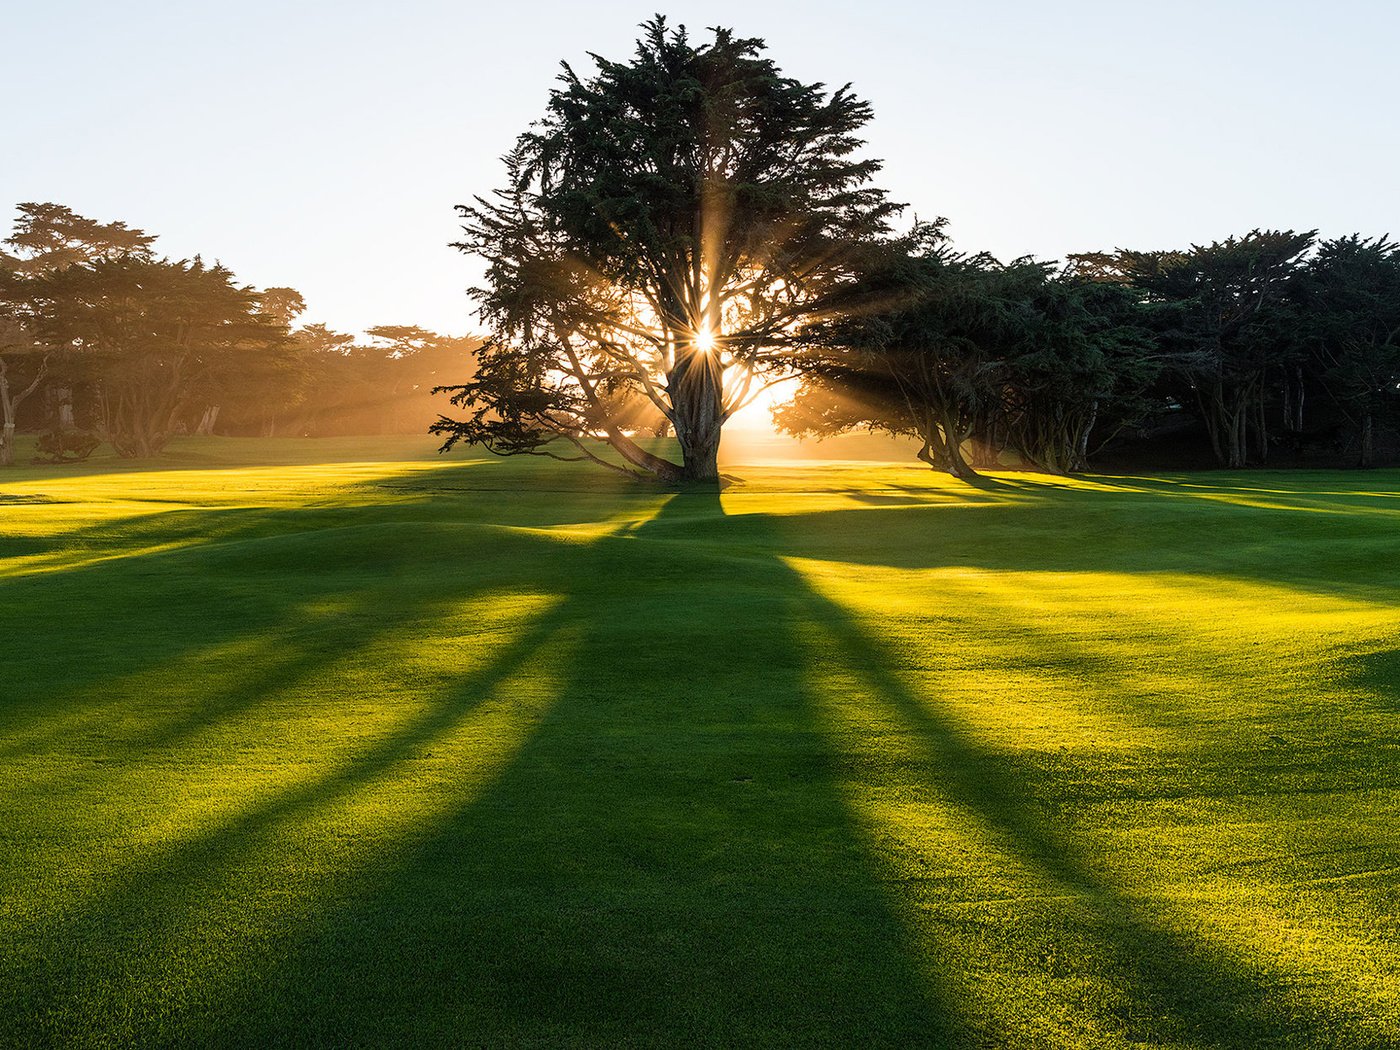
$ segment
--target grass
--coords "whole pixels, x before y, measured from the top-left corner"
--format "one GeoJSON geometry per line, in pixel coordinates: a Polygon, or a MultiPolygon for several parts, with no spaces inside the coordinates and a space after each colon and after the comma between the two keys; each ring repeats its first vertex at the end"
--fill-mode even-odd
{"type": "Polygon", "coordinates": [[[426,440],[209,441],[183,443],[157,464],[18,469],[0,476],[0,1045],[445,1045],[1394,1046],[1400,1043],[1400,656],[1400,476],[1397,472],[1053,478],[1006,474],[973,488],[900,463],[749,464],[723,495],[669,494],[558,465],[432,454],[426,440]]]}

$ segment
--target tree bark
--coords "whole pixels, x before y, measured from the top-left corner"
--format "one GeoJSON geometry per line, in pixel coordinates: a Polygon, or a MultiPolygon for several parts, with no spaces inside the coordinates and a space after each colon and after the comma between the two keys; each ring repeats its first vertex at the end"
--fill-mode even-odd
{"type": "Polygon", "coordinates": [[[214,405],[207,408],[202,415],[199,423],[196,428],[195,433],[201,436],[208,436],[213,434],[213,429],[220,411],[220,405],[214,405]]]}
{"type": "Polygon", "coordinates": [[[49,359],[47,354],[41,361],[33,380],[26,388],[13,395],[9,384],[8,364],[0,356],[0,409],[3,428],[0,432],[0,465],[8,467],[14,464],[14,443],[17,413],[21,404],[38,389],[47,373],[49,359]]]}
{"type": "Polygon", "coordinates": [[[675,430],[682,454],[681,480],[704,483],[718,483],[719,477],[717,459],[721,436],[723,407],[722,390],[722,369],[714,353],[687,346],[678,352],[675,364],[667,377],[675,430]]]}
{"type": "Polygon", "coordinates": [[[963,457],[961,451],[962,436],[951,413],[944,412],[943,425],[944,439],[948,456],[949,473],[958,478],[966,480],[979,477],[978,473],[963,457]]]}
{"type": "Polygon", "coordinates": [[[681,480],[683,473],[672,462],[654,455],[641,447],[615,427],[605,431],[608,444],[627,461],[655,475],[662,480],[673,482],[681,480]]]}

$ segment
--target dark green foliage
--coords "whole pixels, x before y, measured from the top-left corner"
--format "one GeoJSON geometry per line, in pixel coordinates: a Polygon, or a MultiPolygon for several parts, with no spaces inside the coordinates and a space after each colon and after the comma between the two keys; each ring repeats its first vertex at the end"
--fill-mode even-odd
{"type": "Polygon", "coordinates": [[[1394,428],[1400,420],[1400,246],[1386,238],[1367,239],[1354,235],[1323,242],[1295,278],[1290,318],[1309,373],[1318,380],[1333,403],[1340,409],[1357,438],[1359,466],[1371,466],[1374,455],[1374,434],[1378,428],[1394,428]]]}
{"type": "Polygon", "coordinates": [[[466,236],[459,246],[488,262],[482,316],[492,333],[473,380],[452,388],[455,403],[469,410],[467,419],[441,422],[438,433],[503,454],[526,453],[593,459],[584,437],[605,439],[634,469],[668,478],[714,480],[721,428],[768,374],[787,367],[795,335],[849,286],[852,260],[866,242],[883,236],[896,209],[871,182],[880,164],[857,155],[871,108],[844,88],[832,91],[785,77],[763,53],[763,43],[720,28],[702,45],[658,17],[647,24],[632,61],[619,63],[595,56],[596,74],[584,79],[567,66],[542,122],[521,138],[508,160],[508,185],[493,198],[462,207],[466,236]],[[672,464],[640,450],[619,425],[618,408],[645,397],[675,430],[683,463],[672,464]]]}
{"type": "Polygon", "coordinates": [[[1049,265],[1024,258],[1005,265],[986,255],[967,256],[951,251],[934,225],[920,229],[901,247],[870,255],[875,264],[863,277],[870,298],[883,298],[883,308],[836,318],[813,332],[811,351],[800,364],[805,380],[796,400],[776,413],[779,425],[794,433],[833,433],[859,426],[914,435],[923,443],[919,458],[959,476],[974,476],[976,462],[991,463],[999,449],[1011,449],[1031,463],[1056,473],[1081,468],[1088,453],[1091,433],[1102,418],[1107,430],[1145,411],[1142,394],[1156,372],[1153,349],[1139,326],[1137,299],[1127,290],[1055,273],[1049,265]]]}
{"type": "Polygon", "coordinates": [[[1123,281],[1142,292],[1161,346],[1189,386],[1219,463],[1238,468],[1251,460],[1265,462],[1269,449],[1268,401],[1272,382],[1288,367],[1286,326],[1288,294],[1301,257],[1313,243],[1314,232],[1258,231],[1182,251],[1148,252],[1120,251],[1115,254],[1081,256],[1076,260],[1094,275],[1123,281]]]}
{"type": "Polygon", "coordinates": [[[37,438],[37,452],[33,462],[54,464],[79,462],[88,458],[102,443],[102,437],[93,431],[77,428],[56,426],[39,434],[37,438]]]}
{"type": "Polygon", "coordinates": [[[199,259],[177,262],[136,255],[75,264],[28,279],[26,290],[38,338],[79,361],[85,370],[101,378],[96,384],[100,433],[122,456],[147,457],[157,454],[180,428],[191,406],[217,382],[219,375],[262,353],[275,352],[286,338],[286,327],[258,310],[254,290],[235,284],[232,273],[221,265],[206,265],[199,259]]]}

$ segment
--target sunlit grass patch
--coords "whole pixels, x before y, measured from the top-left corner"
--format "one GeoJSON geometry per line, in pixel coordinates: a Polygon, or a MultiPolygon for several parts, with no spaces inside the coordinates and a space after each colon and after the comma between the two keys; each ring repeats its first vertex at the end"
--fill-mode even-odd
{"type": "Polygon", "coordinates": [[[995,477],[975,490],[902,464],[729,467],[742,481],[717,494],[671,493],[533,463],[434,459],[426,442],[402,443],[402,461],[375,460],[358,442],[214,442],[177,448],[171,468],[5,475],[0,492],[51,494],[1,510],[0,651],[0,1040],[21,1044],[721,1044],[1382,1046],[1400,1041],[1400,804],[1396,795],[1400,567],[1390,517],[1394,474],[1200,475],[1169,479],[995,477]]]}

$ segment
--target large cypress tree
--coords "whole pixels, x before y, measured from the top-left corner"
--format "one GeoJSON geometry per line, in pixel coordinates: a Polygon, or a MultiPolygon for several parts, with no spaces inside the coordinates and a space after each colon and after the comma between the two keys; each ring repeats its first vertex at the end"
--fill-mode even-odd
{"type": "Polygon", "coordinates": [[[485,259],[488,278],[477,292],[490,336],[473,379],[449,390],[467,418],[439,422],[436,432],[504,454],[528,453],[603,461],[595,441],[602,438],[635,470],[671,480],[715,481],[722,426],[787,361],[803,327],[825,315],[851,281],[852,259],[885,236],[896,208],[872,182],[881,165],[858,155],[871,108],[845,88],[833,91],[785,77],[764,53],[764,42],[717,29],[700,45],[659,16],[646,24],[632,60],[617,63],[592,55],[597,71],[585,79],[566,66],[542,121],[521,137],[507,159],[508,183],[494,195],[461,207],[466,235],[458,246],[485,259]],[[646,398],[671,422],[683,460],[677,465],[637,446],[618,422],[628,404],[646,398]]]}

